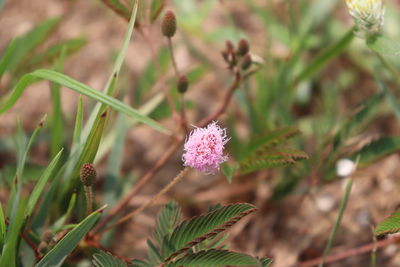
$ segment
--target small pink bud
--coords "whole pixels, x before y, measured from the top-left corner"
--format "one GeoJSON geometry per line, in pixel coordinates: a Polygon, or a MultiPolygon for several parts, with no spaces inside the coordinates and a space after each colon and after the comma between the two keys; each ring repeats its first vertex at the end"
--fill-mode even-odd
{"type": "Polygon", "coordinates": [[[249,49],[249,44],[247,40],[245,39],[240,39],[239,43],[238,44],[238,48],[237,52],[240,56],[244,56],[248,53],[250,48],[249,49]]]}
{"type": "Polygon", "coordinates": [[[197,128],[192,131],[187,138],[184,147],[184,152],[182,158],[184,165],[206,173],[207,174],[213,174],[217,170],[219,170],[219,165],[224,162],[229,158],[223,154],[224,146],[229,140],[226,135],[226,130],[219,127],[216,122],[212,122],[206,128],[197,128]]]}

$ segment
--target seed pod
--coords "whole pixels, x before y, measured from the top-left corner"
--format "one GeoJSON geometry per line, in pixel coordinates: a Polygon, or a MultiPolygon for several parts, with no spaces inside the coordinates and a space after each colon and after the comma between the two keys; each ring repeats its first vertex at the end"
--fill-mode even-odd
{"type": "Polygon", "coordinates": [[[51,230],[46,230],[43,235],[43,240],[47,243],[49,243],[52,239],[53,238],[53,234],[51,230]]]}
{"type": "Polygon", "coordinates": [[[164,36],[169,38],[173,37],[176,31],[177,26],[176,23],[176,19],[175,14],[171,11],[169,11],[165,13],[162,23],[162,27],[161,29],[164,36]]]}
{"type": "Polygon", "coordinates": [[[187,78],[186,75],[181,75],[178,80],[177,85],[178,92],[182,94],[186,92],[188,88],[189,83],[187,78]]]}
{"type": "Polygon", "coordinates": [[[249,47],[250,47],[248,42],[247,40],[242,38],[242,40],[241,38],[238,44],[238,48],[237,52],[239,54],[237,55],[244,56],[249,52],[249,47]]]}
{"type": "Polygon", "coordinates": [[[95,183],[96,177],[96,171],[92,163],[86,163],[81,167],[80,174],[80,178],[82,183],[86,186],[91,186],[95,183]]]}
{"type": "Polygon", "coordinates": [[[241,68],[244,70],[248,69],[251,65],[252,64],[252,60],[250,54],[246,54],[243,58],[242,65],[241,63],[241,68]]]}
{"type": "Polygon", "coordinates": [[[42,254],[46,254],[48,251],[48,244],[46,242],[42,241],[42,243],[41,241],[38,247],[38,251],[42,254]]]}

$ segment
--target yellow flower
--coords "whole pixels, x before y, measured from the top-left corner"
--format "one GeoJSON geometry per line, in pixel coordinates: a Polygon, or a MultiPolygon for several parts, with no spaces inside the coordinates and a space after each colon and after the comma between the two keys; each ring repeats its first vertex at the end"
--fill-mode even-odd
{"type": "Polygon", "coordinates": [[[365,37],[378,34],[381,30],[384,20],[384,8],[382,4],[382,0],[345,0],[350,14],[353,18],[357,27],[357,33],[362,36],[365,37]]]}

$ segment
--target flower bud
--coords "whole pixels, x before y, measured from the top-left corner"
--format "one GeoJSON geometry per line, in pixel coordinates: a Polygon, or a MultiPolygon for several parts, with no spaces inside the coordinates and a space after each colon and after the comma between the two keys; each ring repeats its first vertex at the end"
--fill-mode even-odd
{"type": "Polygon", "coordinates": [[[384,13],[385,11],[381,0],[345,0],[350,14],[353,18],[355,22],[357,29],[357,34],[361,37],[367,37],[375,35],[380,33],[382,27],[384,22],[384,13]]]}
{"type": "Polygon", "coordinates": [[[172,11],[168,11],[164,16],[162,23],[162,32],[164,36],[169,38],[173,37],[176,31],[177,26],[176,23],[176,19],[175,15],[172,11]]]}
{"type": "Polygon", "coordinates": [[[241,38],[238,44],[238,49],[237,51],[238,55],[243,56],[245,56],[249,51],[249,44],[247,40],[242,38],[242,40],[241,38]]]}
{"type": "Polygon", "coordinates": [[[46,254],[48,251],[48,244],[46,242],[42,241],[42,243],[41,241],[38,247],[38,251],[42,254],[46,254]]]}
{"type": "Polygon", "coordinates": [[[95,183],[96,177],[96,171],[92,163],[86,163],[81,167],[80,174],[80,179],[82,183],[86,186],[91,186],[95,183]]]}
{"type": "Polygon", "coordinates": [[[186,92],[188,88],[189,83],[187,78],[186,75],[181,75],[178,80],[177,85],[178,92],[182,94],[186,92]]]}
{"type": "Polygon", "coordinates": [[[52,239],[53,238],[53,234],[51,230],[46,230],[43,235],[43,240],[47,243],[49,243],[52,239]]]}
{"type": "Polygon", "coordinates": [[[230,54],[234,52],[234,46],[232,42],[228,40],[226,42],[226,51],[229,55],[230,54]]]}
{"type": "Polygon", "coordinates": [[[252,59],[250,55],[251,54],[246,54],[243,58],[242,65],[241,63],[241,68],[244,70],[246,70],[250,67],[252,63],[252,59]]]}

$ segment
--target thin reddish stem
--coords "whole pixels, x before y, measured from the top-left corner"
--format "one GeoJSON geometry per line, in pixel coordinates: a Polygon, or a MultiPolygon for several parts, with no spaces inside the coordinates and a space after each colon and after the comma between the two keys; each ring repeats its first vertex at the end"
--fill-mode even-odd
{"type": "MultiPolygon", "coordinates": [[[[398,237],[395,237],[375,242],[370,243],[357,248],[349,249],[340,253],[334,255],[328,256],[324,258],[324,263],[330,263],[346,259],[351,257],[369,252],[375,249],[377,249],[396,243],[400,241],[400,236],[396,236],[398,237]]],[[[318,258],[300,263],[294,266],[298,267],[306,267],[315,266],[319,264],[320,264],[323,259],[323,257],[318,258]]]]}

